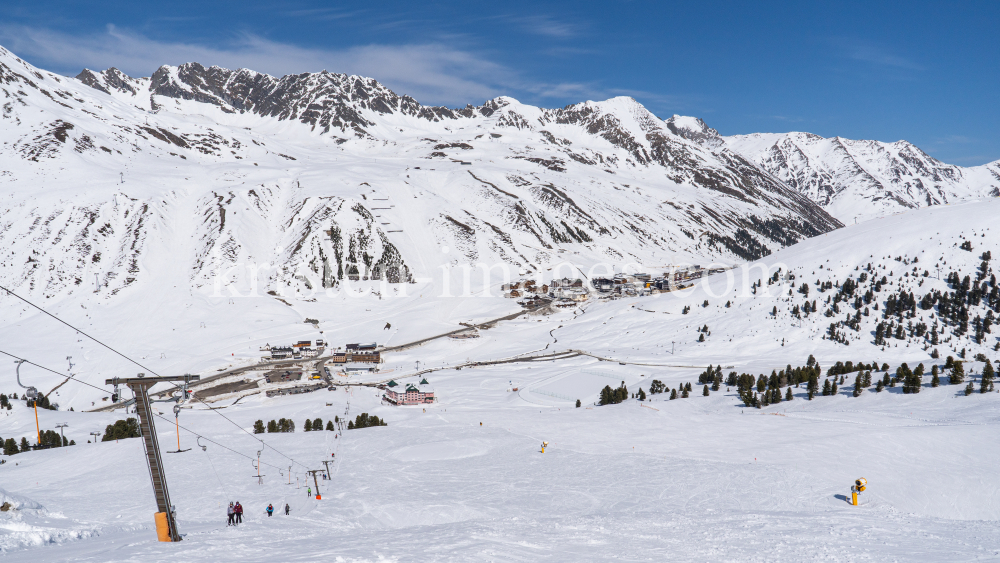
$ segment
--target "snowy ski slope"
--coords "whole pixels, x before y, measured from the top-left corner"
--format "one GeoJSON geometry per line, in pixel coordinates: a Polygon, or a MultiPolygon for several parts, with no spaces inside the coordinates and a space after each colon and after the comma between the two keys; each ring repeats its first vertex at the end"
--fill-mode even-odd
{"type": "MultiPolygon", "coordinates": [[[[725,291],[726,274],[716,275],[688,296],[664,295],[585,304],[580,310],[524,317],[500,324],[470,341],[443,339],[391,355],[386,368],[396,371],[363,379],[411,381],[417,359],[440,399],[434,406],[394,408],[380,403],[375,389],[355,386],[294,397],[244,399],[222,411],[246,430],[258,419],[293,418],[300,430],[292,434],[266,434],[264,455],[265,483],[259,486],[250,460],[214,445],[164,457],[185,541],[177,545],[157,544],[151,528],[153,504],[139,440],[92,444],[11,456],[3,467],[3,490],[26,509],[3,518],[1,541],[7,560],[130,559],[348,560],[597,560],[614,559],[772,561],[931,561],[997,558],[998,489],[990,475],[1000,459],[990,444],[996,423],[997,393],[965,395],[958,384],[931,388],[927,376],[920,395],[903,395],[898,386],[851,397],[851,377],[837,396],[806,399],[805,387],[793,388],[794,399],[760,409],[746,408],[732,389],[670,401],[663,394],[610,406],[595,406],[601,386],[625,381],[632,392],[658,378],[670,388],[694,381],[708,362],[751,375],[803,364],[810,353],[825,367],[842,360],[932,365],[919,339],[893,340],[884,348],[872,344],[875,318],[867,317],[848,345],[820,338],[832,319],[820,312],[791,321],[787,290],[803,281],[844,281],[870,262],[890,279],[876,301],[900,287],[918,293],[947,287],[943,279],[906,276],[898,257],[973,274],[983,250],[997,247],[998,233],[990,228],[999,205],[993,200],[923,210],[847,227],[776,252],[766,263],[797,275],[793,283],[759,286],[757,295],[725,291]],[[300,431],[305,418],[354,417],[363,411],[386,419],[388,427],[320,433],[300,431]],[[562,360],[449,369],[470,360],[487,361],[537,351],[581,350],[591,354],[562,360]],[[306,499],[303,470],[335,458],[333,482],[321,483],[322,501],[306,499]],[[247,522],[235,530],[224,525],[225,503],[239,499],[248,509],[247,522]],[[850,483],[865,476],[871,485],[860,508],[846,505],[850,483]],[[261,513],[268,502],[280,507],[289,502],[292,516],[267,518],[261,513]],[[708,324],[711,335],[699,344],[695,327],[708,324]],[[551,444],[544,455],[537,449],[543,439],[551,444]],[[973,244],[971,252],[957,248],[966,239],[973,244]]],[[[182,413],[181,424],[252,458],[260,444],[216,414],[197,406],[182,413]]],[[[68,434],[81,442],[122,414],[42,411],[42,428],[68,421],[68,434]]],[[[30,435],[33,413],[17,401],[0,419],[0,437],[30,435]]],[[[995,361],[995,335],[979,346],[953,334],[951,343],[937,345],[943,359],[964,347],[968,358],[981,351],[995,361]]],[[[9,329],[3,340],[22,350],[44,324],[37,316],[21,321],[21,340],[9,329]]],[[[406,325],[405,314],[422,315],[419,296],[381,316],[406,325]]],[[[378,338],[381,326],[362,324],[347,334],[359,340],[378,338]]],[[[435,299],[439,308],[491,301],[495,298],[435,299]]],[[[174,430],[161,420],[160,443],[173,450],[174,430]]],[[[768,277],[753,268],[748,285],[768,277]]],[[[182,447],[194,446],[194,437],[182,431],[182,447]]],[[[968,361],[974,379],[983,363],[968,361]]],[[[834,293],[811,290],[819,302],[834,293]]],[[[122,334],[101,334],[114,343],[122,334]]]]}

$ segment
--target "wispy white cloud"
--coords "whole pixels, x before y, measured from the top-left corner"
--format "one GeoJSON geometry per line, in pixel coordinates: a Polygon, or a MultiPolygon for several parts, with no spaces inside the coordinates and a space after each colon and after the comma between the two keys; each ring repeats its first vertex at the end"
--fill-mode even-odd
{"type": "Polygon", "coordinates": [[[99,70],[113,66],[133,76],[147,76],[164,63],[174,65],[193,61],[230,68],[247,68],[279,76],[287,74],[325,70],[374,77],[399,92],[410,95],[425,103],[460,105],[478,102],[525,87],[526,81],[512,70],[472,52],[437,43],[401,45],[366,45],[340,49],[307,48],[274,41],[250,34],[236,36],[218,46],[157,40],[138,33],[109,25],[102,34],[72,35],[40,28],[0,26],[0,42],[14,52],[48,69],[74,74],[84,67],[99,70]]]}
{"type": "Polygon", "coordinates": [[[578,25],[563,21],[544,15],[535,15],[531,16],[511,17],[510,20],[517,24],[525,31],[532,34],[556,38],[568,38],[578,35],[580,29],[578,25]]]}
{"type": "Polygon", "coordinates": [[[363,13],[363,10],[351,10],[351,11],[335,8],[323,7],[325,8],[292,9],[282,14],[287,17],[298,18],[308,18],[312,20],[321,20],[325,21],[347,19],[363,13]]]}
{"type": "Polygon", "coordinates": [[[794,116],[778,115],[771,115],[770,118],[776,120],[791,123],[799,123],[805,121],[803,118],[794,116]]]}
{"type": "Polygon", "coordinates": [[[601,100],[618,95],[630,95],[645,103],[676,106],[678,100],[658,94],[633,90],[605,89],[596,82],[550,82],[534,80],[475,51],[453,47],[463,41],[446,41],[400,45],[371,44],[339,49],[311,48],[274,41],[251,34],[241,34],[212,45],[154,39],[137,32],[108,25],[101,34],[73,35],[42,28],[0,25],[0,44],[46,70],[74,75],[84,68],[102,70],[113,66],[132,76],[148,76],[163,64],[176,65],[188,62],[232,68],[247,68],[277,76],[322,70],[373,77],[401,94],[410,95],[422,103],[455,106],[480,103],[495,96],[529,97],[535,104],[556,100],[559,105],[587,100],[601,100]]]}
{"type": "Polygon", "coordinates": [[[979,140],[971,138],[967,136],[962,135],[952,134],[936,139],[935,142],[937,144],[966,144],[970,143],[979,142],[979,140]]]}
{"type": "Polygon", "coordinates": [[[925,68],[916,62],[892,52],[888,49],[866,42],[855,40],[838,40],[846,46],[846,56],[851,59],[868,63],[873,65],[904,70],[921,71],[925,68]]]}

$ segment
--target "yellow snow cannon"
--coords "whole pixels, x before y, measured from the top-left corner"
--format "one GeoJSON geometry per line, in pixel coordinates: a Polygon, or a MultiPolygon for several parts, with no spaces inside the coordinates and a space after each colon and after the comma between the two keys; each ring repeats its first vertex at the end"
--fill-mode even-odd
{"type": "Polygon", "coordinates": [[[866,478],[858,478],[855,482],[851,489],[852,495],[852,505],[857,506],[858,504],[858,495],[862,492],[866,490],[867,482],[866,478]]]}

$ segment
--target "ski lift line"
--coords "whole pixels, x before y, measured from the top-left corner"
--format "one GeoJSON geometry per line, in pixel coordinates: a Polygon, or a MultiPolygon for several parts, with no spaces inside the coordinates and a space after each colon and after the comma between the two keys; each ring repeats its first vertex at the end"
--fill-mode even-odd
{"type": "MultiPolygon", "coordinates": [[[[9,289],[4,286],[0,285],[0,290],[6,291],[7,294],[17,298],[46,315],[81,334],[132,363],[144,369],[148,372],[158,377],[162,377],[158,373],[151,369],[146,367],[122,353],[85,332],[77,328],[28,300],[14,293],[9,289]]],[[[218,414],[245,433],[264,444],[264,446],[271,449],[275,452],[296,464],[306,467],[309,467],[297,461],[269,445],[226,416],[218,410],[213,409],[199,397],[196,394],[193,398],[203,404],[211,410],[218,414]]],[[[175,389],[182,389],[182,387],[172,382],[167,382],[174,386],[175,389]]],[[[47,368],[43,368],[57,374],[63,377],[63,374],[47,368]]],[[[98,388],[90,384],[86,384],[92,387],[98,388]]],[[[106,390],[101,389],[103,393],[106,390]]],[[[20,359],[12,355],[10,356],[20,359]]]]}
{"type": "Polygon", "coordinates": [[[132,363],[155,375],[160,376],[155,371],[141,364],[83,331],[64,321],[51,313],[36,305],[30,301],[14,293],[9,289],[0,284],[0,289],[6,291],[8,295],[12,296],[26,303],[32,307],[62,324],[76,331],[132,363]]]}
{"type": "Polygon", "coordinates": [[[71,375],[67,376],[64,374],[57,371],[35,363],[0,349],[0,353],[15,359],[24,363],[52,373],[60,376],[61,377],[66,377],[70,380],[83,384],[106,393],[106,389],[94,385],[78,379],[71,375]]]}
{"type": "Polygon", "coordinates": [[[229,490],[222,481],[215,467],[210,454],[207,453],[207,450],[205,450],[206,455],[215,474],[220,484],[220,486],[226,493],[227,497],[232,497],[229,490]]]}
{"type": "MultiPolygon", "coordinates": [[[[228,447],[194,431],[183,426],[178,427],[194,435],[198,438],[203,439],[210,443],[253,461],[256,461],[257,458],[252,456],[247,455],[228,447]]],[[[163,420],[169,422],[169,419],[161,415],[153,413],[154,416],[163,420]]],[[[260,462],[261,464],[278,469],[280,468],[265,462],[260,462]]]]}
{"type": "MultiPolygon", "coordinates": [[[[252,457],[232,449],[185,427],[178,425],[181,429],[224,449],[225,449],[249,459],[254,459],[252,457]]],[[[2,350],[0,350],[0,354],[6,355],[43,370],[62,376],[63,374],[54,370],[19,357],[2,350]]],[[[105,392],[104,388],[73,378],[69,378],[73,381],[96,389],[100,391],[105,392]]],[[[160,415],[153,413],[153,415],[169,422],[168,419],[160,415]]],[[[274,468],[276,466],[264,463],[274,468]]]]}

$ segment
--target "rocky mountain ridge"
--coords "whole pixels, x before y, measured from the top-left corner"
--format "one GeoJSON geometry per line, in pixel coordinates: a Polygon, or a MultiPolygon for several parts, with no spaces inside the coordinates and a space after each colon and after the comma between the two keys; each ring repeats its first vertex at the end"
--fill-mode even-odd
{"type": "Polygon", "coordinates": [[[827,138],[804,132],[774,133],[722,136],[698,118],[674,116],[668,120],[674,133],[714,150],[727,148],[744,156],[794,189],[807,196],[843,222],[848,222],[881,216],[919,207],[948,204],[970,199],[1000,196],[1000,161],[973,167],[962,167],[941,162],[905,140],[889,143],[870,140],[853,140],[840,137],[827,138]]]}
{"type": "MultiPolygon", "coordinates": [[[[690,141],[629,97],[576,104],[558,109],[535,108],[504,97],[459,109],[425,106],[369,78],[323,72],[275,77],[256,72],[190,64],[160,67],[150,78],[132,78],[114,69],[67,78],[37,69],[7,51],[0,51],[0,88],[5,98],[0,188],[10,201],[0,221],[0,239],[31,259],[5,270],[6,283],[50,296],[94,286],[120,292],[168,262],[186,273],[181,283],[206,288],[218,282],[217,271],[252,262],[273,265],[260,284],[297,291],[338,287],[347,281],[403,281],[430,277],[439,265],[505,263],[524,271],[540,271],[567,255],[583,264],[614,263],[664,264],[688,260],[746,261],[842,225],[811,201],[735,151],[690,141]]],[[[234,277],[248,289],[257,282],[237,268],[234,277]]]]}

